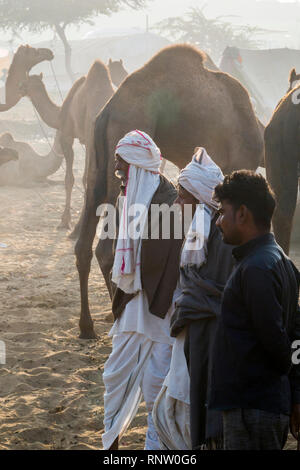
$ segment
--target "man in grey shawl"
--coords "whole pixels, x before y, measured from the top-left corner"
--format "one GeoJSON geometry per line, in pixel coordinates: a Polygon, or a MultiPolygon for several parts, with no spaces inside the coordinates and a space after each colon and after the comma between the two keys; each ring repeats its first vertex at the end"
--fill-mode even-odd
{"type": "Polygon", "coordinates": [[[180,264],[180,278],[173,300],[175,304],[174,314],[171,319],[171,336],[177,337],[173,347],[170,370],[165,380],[161,391],[156,400],[153,411],[153,418],[161,444],[162,449],[181,449],[222,448],[222,421],[220,413],[208,411],[206,405],[209,392],[209,377],[211,354],[217,318],[220,313],[221,294],[232,269],[232,248],[224,244],[220,233],[215,224],[217,217],[217,206],[212,197],[215,186],[223,180],[223,175],[220,169],[208,155],[205,149],[199,148],[188,166],[181,171],[178,179],[179,193],[176,202],[180,204],[184,213],[187,205],[192,205],[193,219],[182,250],[180,264]]]}

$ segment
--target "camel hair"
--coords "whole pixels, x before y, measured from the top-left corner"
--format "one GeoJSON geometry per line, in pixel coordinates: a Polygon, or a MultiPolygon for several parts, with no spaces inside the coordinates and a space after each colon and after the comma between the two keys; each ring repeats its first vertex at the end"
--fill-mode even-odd
{"type": "Polygon", "coordinates": [[[299,137],[300,121],[300,84],[285,95],[276,108],[268,125],[265,130],[265,158],[267,178],[275,193],[277,203],[272,222],[275,236],[277,241],[286,253],[289,254],[290,241],[293,222],[297,199],[300,158],[299,147],[300,141],[299,137]]]}
{"type": "Polygon", "coordinates": [[[0,104],[0,112],[6,111],[16,105],[22,97],[19,86],[26,78],[30,70],[36,65],[45,60],[53,60],[53,54],[50,49],[42,48],[35,48],[28,45],[21,45],[19,47],[14,55],[13,59],[8,71],[5,86],[6,104],[0,104]]]}
{"type": "MultiPolygon", "coordinates": [[[[79,275],[81,296],[80,337],[88,339],[96,337],[88,303],[88,280],[92,256],[92,246],[99,218],[98,206],[104,203],[115,204],[119,191],[119,183],[114,173],[114,150],[119,140],[128,132],[134,129],[139,129],[148,133],[160,148],[163,156],[182,169],[190,161],[195,147],[205,147],[208,153],[225,173],[241,168],[256,169],[263,158],[263,138],[247,91],[238,81],[226,73],[208,70],[204,65],[204,55],[197,49],[189,45],[172,45],[160,51],[141,68],[127,77],[96,118],[93,141],[89,147],[90,153],[87,180],[86,200],[83,213],[80,234],[75,246],[76,262],[79,275]]],[[[113,263],[112,246],[113,239],[99,240],[96,250],[96,255],[107,286],[110,292],[110,271],[113,263]]]]}
{"type": "Polygon", "coordinates": [[[59,135],[56,136],[53,148],[51,150],[47,155],[43,156],[39,155],[28,143],[14,140],[13,136],[9,132],[0,135],[0,145],[8,148],[18,156],[14,161],[10,161],[1,166],[0,175],[0,186],[30,186],[34,183],[47,182],[47,177],[56,172],[61,165],[63,157],[60,147],[59,140],[59,135]]]}
{"type": "MultiPolygon", "coordinates": [[[[18,160],[18,152],[10,148],[4,147],[0,145],[0,167],[11,161],[15,161],[18,160]]],[[[1,170],[3,169],[0,169],[0,176],[1,174],[1,170]]],[[[0,177],[1,179],[1,175],[0,177]]]]}
{"type": "Polygon", "coordinates": [[[42,119],[46,124],[60,131],[60,142],[62,150],[66,163],[65,185],[66,193],[66,202],[64,211],[59,228],[69,229],[71,220],[71,194],[74,183],[73,166],[74,157],[73,144],[75,137],[86,147],[86,154],[85,167],[83,179],[83,185],[86,186],[86,176],[88,161],[87,163],[89,137],[94,126],[96,116],[114,92],[112,83],[108,68],[100,60],[96,60],[91,67],[87,75],[80,78],[75,82],[65,98],[61,107],[57,105],[50,99],[42,79],[42,74],[28,76],[21,87],[23,96],[28,96],[42,119]]]}

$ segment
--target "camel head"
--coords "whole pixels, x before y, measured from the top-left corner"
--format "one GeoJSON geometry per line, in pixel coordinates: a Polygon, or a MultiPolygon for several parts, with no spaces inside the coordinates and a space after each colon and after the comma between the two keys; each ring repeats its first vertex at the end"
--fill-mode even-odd
{"type": "Polygon", "coordinates": [[[41,90],[44,90],[45,87],[43,81],[43,74],[41,73],[38,75],[28,75],[26,79],[24,81],[20,83],[19,88],[20,94],[23,96],[28,96],[30,97],[35,93],[41,90]]]}
{"type": "Polygon", "coordinates": [[[0,163],[3,164],[8,162],[12,160],[16,161],[17,159],[18,161],[18,153],[17,151],[10,148],[0,146],[0,163]]]}
{"type": "Polygon", "coordinates": [[[13,136],[8,132],[6,132],[0,135],[0,146],[7,147],[9,148],[14,142],[13,136]]]}
{"type": "Polygon", "coordinates": [[[290,91],[296,86],[295,83],[296,82],[300,80],[300,74],[297,74],[295,68],[294,68],[290,71],[289,80],[289,87],[288,92],[290,91]]]}
{"type": "Polygon", "coordinates": [[[118,87],[124,79],[128,76],[128,72],[124,69],[122,58],[118,61],[113,61],[109,59],[108,67],[110,72],[111,78],[113,83],[118,87]]]}
{"type": "Polygon", "coordinates": [[[34,66],[45,60],[49,61],[54,59],[53,53],[50,49],[44,48],[35,48],[28,45],[21,45],[17,50],[14,57],[14,61],[20,64],[29,72],[33,66],[34,66]]]}

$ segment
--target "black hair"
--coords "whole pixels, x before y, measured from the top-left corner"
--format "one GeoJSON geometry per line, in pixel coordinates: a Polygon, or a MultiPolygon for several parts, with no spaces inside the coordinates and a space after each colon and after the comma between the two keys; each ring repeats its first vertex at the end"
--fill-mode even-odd
{"type": "Polygon", "coordinates": [[[252,171],[246,170],[239,170],[225,176],[224,181],[215,188],[214,195],[214,199],[218,202],[227,201],[237,210],[241,205],[245,205],[252,213],[254,221],[258,227],[263,228],[270,229],[271,225],[271,221],[276,204],[274,194],[269,184],[263,176],[252,171]]]}

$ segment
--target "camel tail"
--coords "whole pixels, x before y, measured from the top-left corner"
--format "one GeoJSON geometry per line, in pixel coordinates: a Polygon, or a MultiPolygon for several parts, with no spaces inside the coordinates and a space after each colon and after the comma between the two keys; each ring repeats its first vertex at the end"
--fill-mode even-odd
{"type": "Polygon", "coordinates": [[[94,147],[95,151],[96,171],[97,172],[96,181],[94,192],[95,202],[96,200],[97,205],[103,203],[107,193],[107,175],[109,155],[108,145],[107,138],[107,128],[109,117],[109,107],[107,104],[105,107],[96,119],[94,134],[94,147]]]}

